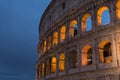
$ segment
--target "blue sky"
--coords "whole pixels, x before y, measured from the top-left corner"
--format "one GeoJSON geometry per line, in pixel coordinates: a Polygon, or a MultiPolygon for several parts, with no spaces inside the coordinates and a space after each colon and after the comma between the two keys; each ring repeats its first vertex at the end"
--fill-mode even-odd
{"type": "Polygon", "coordinates": [[[38,27],[40,20],[40,18],[42,14],[47,6],[49,4],[50,0],[0,0],[0,80],[34,80],[35,78],[35,66],[37,58],[37,52],[38,34],[38,27]]]}

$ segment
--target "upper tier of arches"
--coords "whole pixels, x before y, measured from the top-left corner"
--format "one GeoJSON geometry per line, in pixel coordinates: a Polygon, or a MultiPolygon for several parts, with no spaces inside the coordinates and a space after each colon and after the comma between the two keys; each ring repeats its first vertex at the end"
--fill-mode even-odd
{"type": "MultiPolygon", "coordinates": [[[[64,25],[59,28],[58,29],[58,30],[52,32],[48,37],[44,39],[43,44],[43,49],[45,53],[47,51],[45,50],[49,50],[52,46],[55,46],[59,44],[57,43],[61,43],[65,41],[67,37],[68,38],[72,38],[78,35],[79,33],[80,26],[79,22],[75,19],[74,19],[69,23],[69,27],[67,27],[64,25]],[[69,35],[70,36],[67,36],[67,32],[69,35]]],[[[111,20],[110,15],[111,14],[108,7],[107,6],[103,6],[99,8],[97,12],[97,23],[99,26],[104,25],[110,24],[110,18],[111,20]],[[107,19],[106,20],[106,21],[103,20],[107,19]]],[[[92,31],[93,27],[92,26],[92,17],[93,17],[90,13],[86,13],[86,14],[82,16],[81,26],[82,26],[81,28],[82,32],[87,32],[92,31]]]]}
{"type": "MultiPolygon", "coordinates": [[[[73,19],[77,21],[77,23],[81,29],[82,32],[89,31],[94,27],[92,26],[103,26],[110,23],[112,21],[113,21],[112,17],[111,17],[113,13],[116,14],[115,18],[120,19],[120,11],[119,7],[120,2],[119,0],[111,1],[111,2],[116,4],[111,7],[109,6],[111,5],[105,4],[104,5],[105,1],[103,0],[102,4],[103,2],[103,6],[100,6],[96,7],[93,11],[92,6],[89,5],[92,3],[92,2],[94,3],[96,2],[91,1],[93,0],[89,0],[88,3],[85,4],[88,4],[90,8],[91,9],[87,8],[89,9],[88,11],[86,6],[83,6],[77,7],[77,9],[74,7],[71,8],[70,11],[68,11],[64,13],[63,14],[64,10],[63,10],[58,13],[56,12],[58,11],[54,11],[54,14],[50,12],[51,13],[47,12],[45,17],[47,18],[43,18],[41,21],[41,23],[39,27],[40,33],[40,39],[43,38],[44,34],[47,32],[51,33],[52,29],[53,31],[57,28],[55,27],[61,27],[62,24],[68,28],[69,25],[68,24],[69,23],[71,22],[71,19],[73,19]],[[114,11],[110,9],[115,9],[115,12],[110,12],[112,11],[114,11]],[[57,17],[55,20],[54,17],[57,16],[57,17]],[[61,16],[59,15],[56,14],[61,14],[61,16]],[[79,18],[79,19],[77,18],[78,16],[79,18]],[[108,18],[108,20],[105,19],[108,18]],[[47,25],[46,23],[47,21],[47,25]],[[67,23],[67,25],[65,24],[67,23]],[[105,18],[102,18],[103,17],[105,18]],[[63,19],[65,20],[62,20],[63,19]],[[54,20],[56,21],[53,21],[54,20]],[[67,19],[67,22],[66,21],[67,19]]],[[[61,6],[62,4],[62,3],[66,3],[66,6],[67,4],[67,3],[63,1],[62,0],[61,6]]],[[[69,10],[68,6],[65,7],[67,8],[65,9],[69,10]]],[[[97,2],[100,3],[100,2],[96,1],[97,4],[97,2]]],[[[95,5],[95,4],[92,4],[94,5],[95,5]]],[[[58,9],[59,11],[59,8],[58,9]]]]}

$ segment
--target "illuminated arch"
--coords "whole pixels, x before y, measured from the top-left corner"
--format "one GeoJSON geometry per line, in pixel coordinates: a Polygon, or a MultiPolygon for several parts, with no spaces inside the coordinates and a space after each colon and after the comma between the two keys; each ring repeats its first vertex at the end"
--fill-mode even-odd
{"type": "Polygon", "coordinates": [[[60,71],[64,71],[65,69],[65,55],[62,53],[59,57],[59,69],[60,71]]]}
{"type": "Polygon", "coordinates": [[[74,20],[70,23],[69,34],[72,38],[73,37],[77,35],[78,33],[78,27],[77,22],[78,21],[74,20]]]}
{"type": "Polygon", "coordinates": [[[51,37],[48,37],[48,51],[51,47],[51,37]]]}
{"type": "Polygon", "coordinates": [[[82,30],[83,32],[88,31],[90,31],[92,29],[92,25],[91,20],[92,22],[91,17],[91,15],[89,14],[85,14],[82,19],[81,26],[82,26],[82,30]]]}
{"type": "Polygon", "coordinates": [[[69,68],[71,69],[79,67],[78,66],[77,55],[77,51],[75,50],[71,50],[73,51],[70,51],[69,55],[68,59],[69,57],[69,68]]]}
{"type": "Polygon", "coordinates": [[[116,15],[119,20],[120,18],[120,0],[118,0],[118,1],[116,5],[116,15]]]}
{"type": "Polygon", "coordinates": [[[56,72],[56,63],[57,61],[55,57],[54,56],[51,60],[51,72],[54,73],[56,72]]]}
{"type": "Polygon", "coordinates": [[[100,25],[105,25],[110,23],[110,15],[109,8],[106,6],[104,6],[100,8],[97,12],[97,24],[100,25]]]}
{"type": "Polygon", "coordinates": [[[44,72],[45,74],[44,69],[45,67],[43,63],[41,65],[41,76],[44,77],[44,72]]]}
{"type": "Polygon", "coordinates": [[[53,45],[57,45],[58,43],[58,32],[54,32],[53,37],[53,45]]]}
{"type": "Polygon", "coordinates": [[[66,27],[64,26],[63,25],[60,31],[60,42],[63,42],[66,36],[66,27]]]}
{"type": "Polygon", "coordinates": [[[92,64],[92,51],[91,46],[88,45],[82,48],[82,66],[84,66],[92,64]]]}
{"type": "Polygon", "coordinates": [[[99,43],[99,53],[100,57],[99,55],[100,59],[100,62],[108,63],[112,62],[112,55],[111,42],[107,41],[101,41],[103,42],[99,43]]]}
{"type": "Polygon", "coordinates": [[[46,40],[44,40],[43,45],[43,49],[45,53],[46,51],[46,40]]]}

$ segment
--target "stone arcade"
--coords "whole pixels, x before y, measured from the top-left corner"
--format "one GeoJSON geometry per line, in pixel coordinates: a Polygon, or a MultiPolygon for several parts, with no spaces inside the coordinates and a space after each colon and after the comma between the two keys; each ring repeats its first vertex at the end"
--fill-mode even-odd
{"type": "Polygon", "coordinates": [[[120,80],[120,0],[52,0],[51,2],[45,11],[41,19],[41,21],[39,27],[39,34],[38,53],[39,57],[37,62],[36,65],[36,80],[120,80]],[[108,13],[106,14],[108,15],[104,15],[104,12],[108,13]]]}

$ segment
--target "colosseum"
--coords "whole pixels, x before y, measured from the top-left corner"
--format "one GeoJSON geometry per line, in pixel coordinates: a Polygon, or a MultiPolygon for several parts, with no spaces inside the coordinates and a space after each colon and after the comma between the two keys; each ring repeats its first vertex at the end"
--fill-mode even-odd
{"type": "Polygon", "coordinates": [[[36,80],[120,80],[120,0],[52,0],[45,11],[41,19],[41,21],[39,27],[39,36],[38,53],[39,57],[37,62],[36,65],[36,80]]]}

